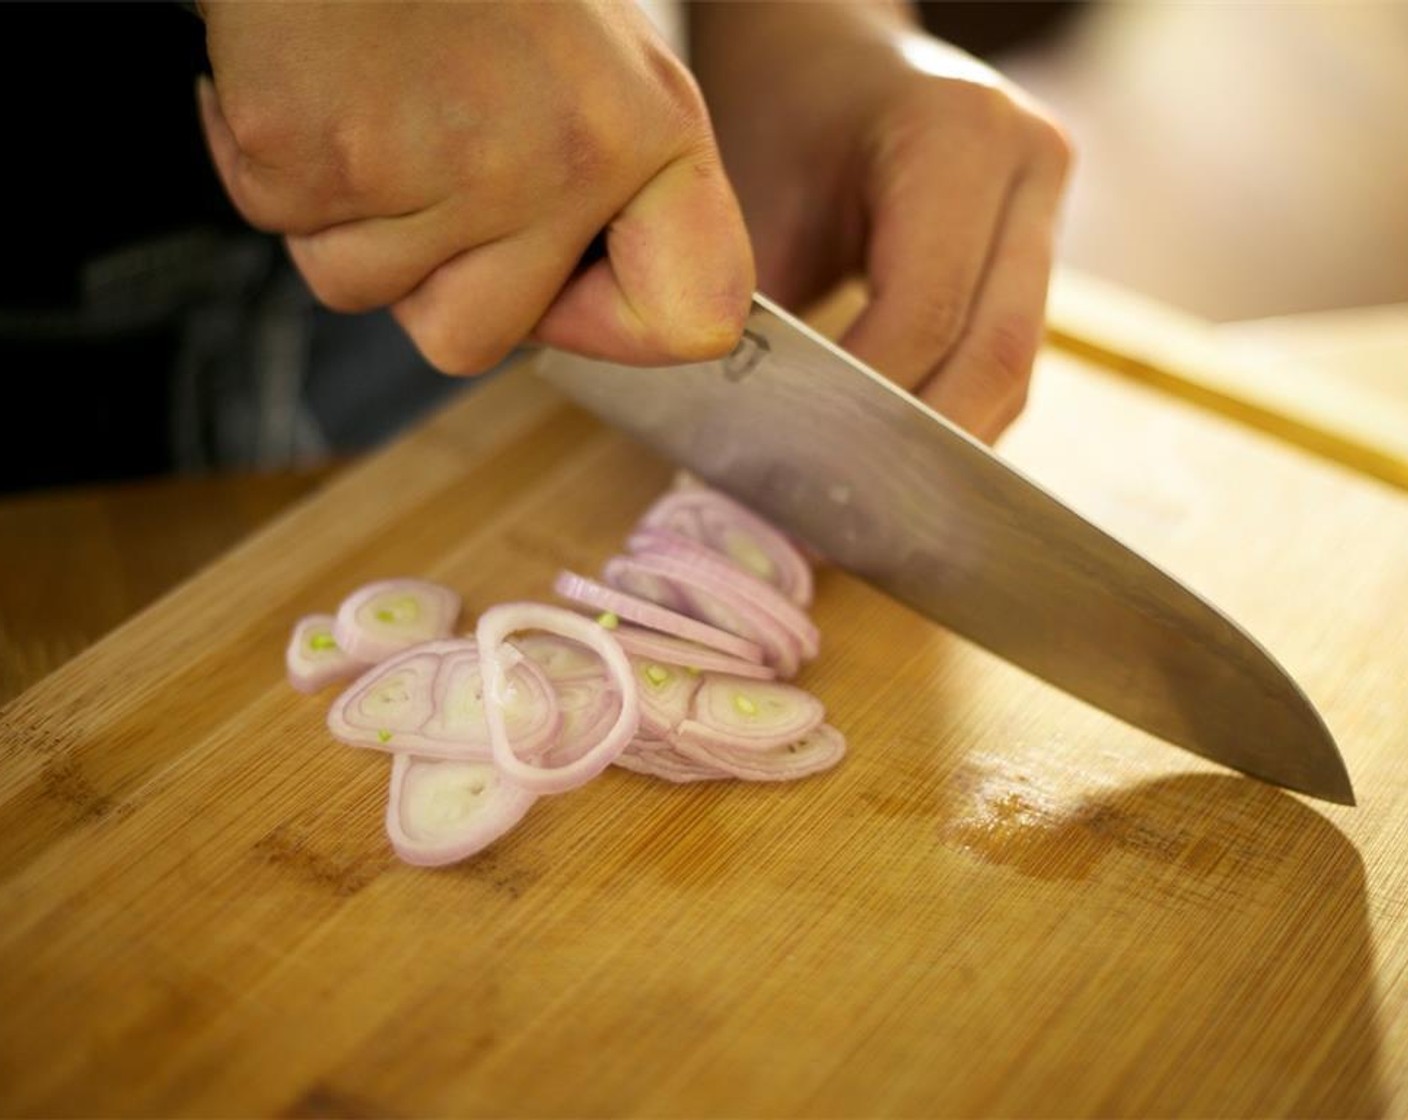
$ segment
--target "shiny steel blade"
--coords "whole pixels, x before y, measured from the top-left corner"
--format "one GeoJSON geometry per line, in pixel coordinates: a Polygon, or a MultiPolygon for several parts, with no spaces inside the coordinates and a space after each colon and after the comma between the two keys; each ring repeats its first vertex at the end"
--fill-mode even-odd
{"type": "Polygon", "coordinates": [[[1159,569],[1086,521],[928,408],[759,296],[738,349],[726,360],[655,370],[618,366],[547,350],[539,357],[539,372],[580,404],[753,507],[836,562],[909,606],[1073,695],[1153,734],[1239,771],[1331,801],[1353,805],[1351,783],[1334,741],[1315,709],[1282,668],[1236,624],[1159,569]]]}

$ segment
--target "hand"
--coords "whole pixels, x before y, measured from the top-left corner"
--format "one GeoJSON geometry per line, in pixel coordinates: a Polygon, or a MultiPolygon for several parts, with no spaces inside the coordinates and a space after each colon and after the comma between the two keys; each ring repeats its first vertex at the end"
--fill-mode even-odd
{"type": "Polygon", "coordinates": [[[725,355],[738,339],[754,285],[751,251],[696,85],[629,0],[591,3],[353,4],[214,3],[204,9],[214,81],[201,84],[200,102],[209,148],[231,199],[251,224],[285,234],[290,254],[318,297],[332,308],[354,312],[388,304],[430,362],[450,373],[487,370],[526,338],[616,360],[649,365],[725,355]],[[578,271],[581,255],[603,229],[608,257],[578,271]]]}
{"type": "Polygon", "coordinates": [[[707,4],[694,5],[691,29],[695,72],[710,107],[719,141],[752,234],[761,290],[794,309],[812,303],[845,278],[864,275],[871,302],[841,341],[846,348],[981,438],[994,439],[1021,410],[1041,334],[1055,223],[1069,159],[1068,145],[1058,128],[1026,97],[976,60],[921,33],[901,8],[843,3],[707,4]]]}

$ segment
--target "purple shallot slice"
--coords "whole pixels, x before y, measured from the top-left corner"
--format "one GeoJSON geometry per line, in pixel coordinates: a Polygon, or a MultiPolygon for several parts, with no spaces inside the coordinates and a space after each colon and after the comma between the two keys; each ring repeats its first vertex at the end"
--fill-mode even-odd
{"type": "Polygon", "coordinates": [[[700,762],[681,753],[667,744],[661,744],[648,750],[632,750],[624,752],[614,760],[613,765],[629,771],[679,784],[728,779],[734,775],[714,764],[700,762]]]}
{"type": "Polygon", "coordinates": [[[605,675],[601,660],[594,651],[581,644],[554,634],[532,633],[516,638],[512,644],[522,653],[537,664],[554,684],[587,679],[602,679],[605,675]]]}
{"type": "Polygon", "coordinates": [[[541,766],[561,767],[586,755],[605,736],[620,714],[620,696],[609,685],[604,673],[599,670],[596,678],[582,678],[553,684],[562,716],[562,724],[557,738],[541,759],[541,766]]]}
{"type": "Polygon", "coordinates": [[[749,661],[763,662],[763,651],[756,643],[625,592],[617,590],[568,571],[561,571],[554,582],[554,591],[563,598],[609,615],[614,619],[624,619],[655,630],[704,645],[749,661]]]}
{"type": "Polygon", "coordinates": [[[804,658],[809,660],[819,655],[820,631],[805,612],[777,588],[699,541],[670,530],[645,528],[634,531],[627,543],[628,550],[636,556],[658,559],[669,566],[689,565],[713,579],[726,584],[739,595],[765,611],[797,638],[804,658]]]}
{"type": "Polygon", "coordinates": [[[810,565],[785,534],[739,503],[717,491],[703,487],[689,487],[671,491],[662,497],[645,513],[639,524],[645,528],[664,528],[698,539],[763,580],[777,587],[793,602],[804,608],[812,602],[813,584],[810,565]]]}
{"type": "Polygon", "coordinates": [[[750,602],[727,583],[710,577],[699,569],[680,564],[674,566],[658,556],[616,556],[607,561],[603,575],[606,582],[620,591],[654,601],[657,587],[664,587],[683,612],[698,621],[753,641],[762,649],[764,662],[776,668],[779,674],[790,678],[798,669],[801,650],[796,638],[764,609],[750,602]]]}
{"type": "MultiPolygon", "coordinates": [[[[454,639],[421,644],[370,668],[339,696],[328,713],[327,724],[333,736],[349,745],[434,758],[488,761],[492,756],[477,670],[477,646],[471,639],[454,639]]],[[[551,685],[536,665],[522,657],[510,671],[509,703],[506,720],[517,751],[526,756],[540,754],[554,738],[561,720],[551,685]]]]}
{"type": "Polygon", "coordinates": [[[675,731],[681,723],[690,716],[692,699],[701,683],[701,676],[681,667],[651,660],[631,657],[630,661],[634,670],[641,708],[640,734],[661,740],[675,731]]]}
{"type": "Polygon", "coordinates": [[[365,670],[367,664],[351,657],[338,645],[333,633],[334,617],[327,614],[312,614],[299,619],[294,628],[285,655],[287,678],[292,686],[300,692],[313,693],[336,681],[348,679],[358,675],[365,670]]]}
{"type": "MultiPolygon", "coordinates": [[[[435,711],[421,730],[420,753],[426,753],[427,746],[438,756],[466,757],[486,760],[492,757],[486,715],[478,645],[473,639],[463,639],[437,644],[445,654],[434,687],[435,711]],[[446,751],[434,750],[439,744],[451,748],[446,751]]],[[[508,673],[502,708],[508,736],[519,756],[532,757],[541,754],[556,741],[563,721],[554,687],[538,664],[521,655],[515,655],[508,673]]]]}
{"type": "Polygon", "coordinates": [[[336,641],[351,657],[368,663],[379,662],[405,649],[427,641],[450,637],[461,610],[461,597],[449,588],[420,579],[391,579],[368,584],[349,595],[338,608],[334,630],[336,641]]]}
{"type": "Polygon", "coordinates": [[[777,672],[769,666],[736,658],[693,642],[641,627],[618,623],[611,631],[629,657],[649,659],[683,667],[696,672],[707,671],[720,672],[756,679],[770,680],[775,678],[777,672]]]}
{"type": "Polygon", "coordinates": [[[393,762],[385,829],[395,851],[402,860],[418,866],[440,866],[460,861],[484,849],[519,823],[537,796],[510,783],[488,762],[425,759],[402,753],[393,762]]]}
{"type": "Polygon", "coordinates": [[[389,745],[398,734],[417,733],[434,712],[433,688],[442,657],[437,650],[417,648],[370,668],[347,688],[334,702],[327,716],[327,726],[335,738],[352,745],[391,749],[389,745]]]}
{"type": "Polygon", "coordinates": [[[719,745],[702,745],[698,740],[680,739],[673,744],[678,753],[703,766],[714,766],[727,772],[730,776],[747,781],[791,781],[833,768],[844,757],[846,745],[842,732],[824,722],[796,741],[762,750],[732,748],[719,745]]]}
{"type": "Polygon", "coordinates": [[[770,627],[787,631],[805,661],[811,661],[821,650],[821,632],[803,610],[776,589],[736,568],[723,559],[708,555],[708,551],[686,538],[647,529],[631,538],[632,545],[644,541],[653,546],[639,549],[635,557],[644,563],[647,571],[678,580],[694,579],[694,586],[702,586],[716,596],[721,596],[740,610],[746,606],[750,612],[766,617],[770,627]],[[667,545],[663,539],[673,537],[678,548],[667,545]]]}
{"type": "Polygon", "coordinates": [[[671,740],[743,750],[765,750],[799,741],[823,722],[826,711],[819,699],[804,690],[784,683],[756,681],[706,673],[694,698],[692,718],[680,724],[671,740]]]}
{"type": "Polygon", "coordinates": [[[481,615],[476,628],[493,761],[508,780],[534,793],[559,793],[580,786],[600,774],[618,756],[638,730],[640,714],[639,701],[630,663],[609,632],[593,621],[565,609],[534,603],[513,603],[494,606],[481,615]],[[503,705],[507,684],[506,642],[511,635],[524,631],[542,631],[578,642],[594,650],[601,657],[608,679],[620,695],[620,707],[615,720],[596,743],[578,758],[561,766],[536,766],[516,755],[506,730],[503,705]]]}

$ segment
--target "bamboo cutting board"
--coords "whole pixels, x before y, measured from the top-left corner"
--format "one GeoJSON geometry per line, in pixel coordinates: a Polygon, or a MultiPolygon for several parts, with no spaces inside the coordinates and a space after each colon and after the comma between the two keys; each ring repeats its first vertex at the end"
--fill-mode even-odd
{"type": "Polygon", "coordinates": [[[305,698],[283,684],[282,649],[291,621],[373,578],[414,573],[456,586],[470,616],[498,600],[545,597],[559,566],[594,572],[672,475],[669,466],[576,411],[520,370],[466,396],[20,697],[0,714],[0,1107],[6,1114],[393,1115],[1405,1115],[1408,1099],[1408,496],[1113,377],[1077,358],[1047,353],[1031,408],[1007,446],[1009,455],[1087,514],[1148,553],[1244,621],[1301,679],[1341,742],[1362,803],[1355,810],[1317,804],[1224,772],[1089,710],[935,627],[836,570],[821,574],[816,607],[824,654],[804,675],[852,747],[839,770],[789,786],[669,785],[614,770],[583,790],[539,802],[521,827],[477,860],[436,872],[399,865],[381,833],[388,764],[330,741],[321,724],[332,693],[305,698]]]}

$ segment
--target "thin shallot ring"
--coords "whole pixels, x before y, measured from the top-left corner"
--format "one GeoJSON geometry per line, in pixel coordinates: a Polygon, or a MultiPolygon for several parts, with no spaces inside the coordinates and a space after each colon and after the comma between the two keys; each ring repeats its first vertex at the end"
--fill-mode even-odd
{"type": "Polygon", "coordinates": [[[743,659],[761,663],[763,659],[763,649],[755,642],[639,597],[602,584],[564,569],[556,578],[553,590],[561,597],[599,611],[609,612],[642,626],[698,643],[743,659]]]}
{"type": "Polygon", "coordinates": [[[580,786],[603,772],[635,736],[639,723],[639,702],[632,667],[618,643],[599,624],[570,611],[537,603],[511,603],[494,606],[481,615],[476,628],[485,698],[485,710],[494,763],[511,783],[535,793],[559,793],[580,786]],[[524,630],[539,630],[577,641],[599,654],[621,697],[621,708],[616,719],[597,744],[575,761],[558,767],[540,767],[524,762],[512,751],[500,698],[506,686],[506,673],[500,649],[511,634],[524,630]]]}
{"type": "Polygon", "coordinates": [[[774,680],[777,672],[770,666],[744,660],[673,635],[625,623],[619,623],[611,632],[628,656],[661,662],[700,671],[720,672],[741,677],[763,680],[774,680]]]}

